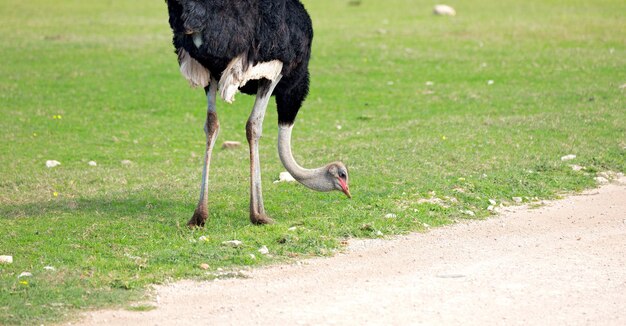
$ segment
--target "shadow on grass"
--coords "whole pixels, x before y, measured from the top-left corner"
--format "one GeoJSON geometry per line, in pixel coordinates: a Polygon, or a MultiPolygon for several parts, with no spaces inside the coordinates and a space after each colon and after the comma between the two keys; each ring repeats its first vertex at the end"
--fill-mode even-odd
{"type": "MultiPolygon", "coordinates": [[[[48,201],[8,205],[0,205],[0,222],[7,221],[17,222],[24,219],[36,221],[72,218],[89,219],[96,221],[107,221],[126,220],[132,227],[132,223],[158,223],[166,227],[172,227],[179,230],[189,230],[186,225],[193,213],[195,206],[195,200],[173,200],[151,199],[143,197],[104,198],[55,199],[48,201]]],[[[225,202],[211,203],[210,216],[206,227],[218,229],[239,229],[250,225],[245,204],[242,200],[241,202],[236,204],[225,202]]]]}
{"type": "Polygon", "coordinates": [[[192,212],[193,208],[178,202],[156,200],[149,200],[134,198],[121,199],[99,198],[90,198],[88,199],[63,199],[15,205],[4,205],[0,206],[0,214],[3,218],[16,219],[30,217],[42,217],[55,215],[76,214],[90,214],[101,215],[105,217],[136,216],[147,216],[179,213],[186,210],[192,212]]]}

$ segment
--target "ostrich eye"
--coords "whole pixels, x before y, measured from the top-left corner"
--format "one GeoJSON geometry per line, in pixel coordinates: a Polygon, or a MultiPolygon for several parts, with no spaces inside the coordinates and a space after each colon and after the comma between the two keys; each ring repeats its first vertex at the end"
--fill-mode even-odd
{"type": "Polygon", "coordinates": [[[346,177],[346,174],[342,171],[340,172],[339,173],[339,177],[343,179],[347,178],[346,177]]]}

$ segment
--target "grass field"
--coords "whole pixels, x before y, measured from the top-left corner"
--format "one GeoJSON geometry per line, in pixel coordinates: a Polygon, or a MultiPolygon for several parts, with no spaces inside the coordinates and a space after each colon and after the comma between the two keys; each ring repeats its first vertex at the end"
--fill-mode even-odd
{"type": "Polygon", "coordinates": [[[423,230],[465,218],[485,218],[491,199],[508,206],[516,196],[527,202],[595,186],[596,171],[626,171],[626,85],[626,1],[612,0],[450,1],[459,14],[454,18],[431,15],[432,1],[364,1],[357,7],[345,1],[325,0],[305,1],[316,30],[311,68],[312,90],[296,124],[293,141],[295,156],[309,168],[340,159],[350,166],[352,201],[337,193],[314,193],[297,184],[272,183],[283,169],[276,154],[276,114],[273,102],[268,110],[260,149],[266,210],[278,223],[266,227],[251,226],[248,219],[248,158],[244,126],[254,99],[239,94],[235,105],[217,104],[222,128],[218,144],[230,139],[245,143],[239,150],[215,150],[211,168],[210,221],[204,230],[188,230],[185,226],[197,202],[204,144],[203,123],[205,103],[202,90],[190,90],[178,71],[163,1],[0,1],[0,196],[0,255],[13,255],[14,264],[0,266],[0,324],[41,324],[74,318],[79,310],[107,306],[128,307],[128,302],[142,298],[147,285],[182,278],[211,279],[217,271],[255,266],[301,257],[329,255],[341,248],[342,238],[377,237],[423,230]],[[222,242],[235,239],[243,241],[241,248],[223,247],[222,242]],[[445,206],[419,200],[434,196],[443,199],[445,206]],[[45,160],[58,160],[62,165],[47,169],[45,160]],[[584,165],[584,171],[574,172],[568,164],[584,165]],[[563,163],[561,156],[575,154],[577,159],[563,163]],[[271,255],[262,255],[256,250],[267,245],[271,255]],[[198,268],[203,262],[210,266],[208,270],[198,268]],[[23,271],[33,276],[17,278],[23,271]]]}

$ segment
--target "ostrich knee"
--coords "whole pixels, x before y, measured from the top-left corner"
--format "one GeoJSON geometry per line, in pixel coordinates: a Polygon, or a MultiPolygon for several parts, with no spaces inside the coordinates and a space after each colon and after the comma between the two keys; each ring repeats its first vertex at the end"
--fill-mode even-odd
{"type": "Polygon", "coordinates": [[[204,127],[204,131],[207,138],[207,142],[212,142],[214,145],[215,139],[216,139],[219,132],[220,128],[219,120],[218,120],[216,112],[209,112],[211,111],[207,112],[207,118],[204,127]]]}
{"type": "Polygon", "coordinates": [[[262,125],[257,121],[253,121],[252,118],[251,119],[247,121],[246,127],[246,131],[247,141],[251,144],[254,142],[258,142],[260,139],[262,135],[262,125]]]}

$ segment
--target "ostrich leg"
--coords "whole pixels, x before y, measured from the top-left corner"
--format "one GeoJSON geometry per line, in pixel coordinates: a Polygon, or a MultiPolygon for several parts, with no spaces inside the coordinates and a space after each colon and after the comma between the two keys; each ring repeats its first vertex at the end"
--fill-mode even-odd
{"type": "Polygon", "coordinates": [[[200,198],[196,209],[192,217],[188,222],[188,226],[193,227],[198,226],[203,227],[208,217],[208,190],[209,172],[211,156],[214,145],[219,132],[219,124],[216,109],[216,97],[218,82],[212,78],[209,84],[205,89],[207,98],[207,116],[204,128],[206,136],[206,147],[200,192],[200,198]]]}
{"type": "Polygon", "coordinates": [[[246,129],[246,134],[250,149],[250,171],[251,175],[250,184],[250,219],[253,224],[268,224],[274,222],[265,213],[262,195],[262,188],[260,162],[258,148],[259,140],[262,134],[262,125],[267,105],[275,87],[278,83],[282,76],[280,74],[275,80],[271,81],[264,79],[259,79],[257,94],[254,106],[251,114],[247,122],[246,129]]]}

